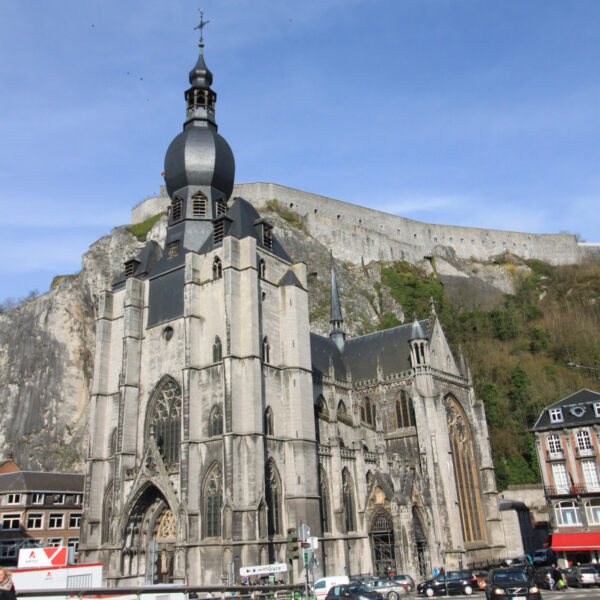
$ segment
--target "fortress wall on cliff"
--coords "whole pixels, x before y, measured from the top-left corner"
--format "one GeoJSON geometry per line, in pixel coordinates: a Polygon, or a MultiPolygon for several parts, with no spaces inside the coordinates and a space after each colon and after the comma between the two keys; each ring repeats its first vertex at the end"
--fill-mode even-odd
{"type": "MultiPolygon", "coordinates": [[[[460,259],[486,261],[507,251],[525,259],[534,258],[553,264],[573,264],[587,259],[600,260],[600,243],[578,243],[574,234],[538,234],[425,223],[272,183],[241,183],[234,186],[233,197],[240,196],[251,202],[258,209],[270,200],[277,199],[280,208],[293,211],[302,216],[311,234],[332,249],[336,258],[356,263],[377,260],[405,260],[414,263],[431,256],[446,255],[450,248],[460,259]]],[[[167,208],[169,200],[163,185],[159,196],[145,200],[132,210],[132,223],[139,222],[167,208]]]]}

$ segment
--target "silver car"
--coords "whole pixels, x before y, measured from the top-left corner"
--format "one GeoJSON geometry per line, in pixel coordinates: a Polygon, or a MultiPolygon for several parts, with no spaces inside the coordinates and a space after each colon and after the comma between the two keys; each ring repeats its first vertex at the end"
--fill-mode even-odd
{"type": "Polygon", "coordinates": [[[406,584],[386,579],[379,579],[371,583],[370,586],[373,590],[379,592],[387,600],[398,600],[399,596],[408,594],[408,588],[406,584]]]}

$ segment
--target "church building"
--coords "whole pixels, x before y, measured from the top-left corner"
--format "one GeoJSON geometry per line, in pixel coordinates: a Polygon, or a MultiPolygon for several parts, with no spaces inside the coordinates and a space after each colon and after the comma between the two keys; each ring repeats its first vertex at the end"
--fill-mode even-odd
{"type": "Polygon", "coordinates": [[[204,62],[202,42],[199,57],[189,76],[185,124],[165,153],[165,179],[170,201],[165,247],[151,240],[136,258],[125,261],[123,273],[99,300],[86,484],[80,549],[83,561],[103,561],[107,585],[124,586],[163,582],[212,585],[232,578],[239,583],[239,567],[283,562],[290,565],[286,580],[303,578],[304,562],[288,559],[287,532],[305,523],[317,540],[315,575],[408,573],[419,580],[445,564],[448,570],[496,560],[504,551],[495,480],[483,404],[475,398],[472,378],[463,357],[454,358],[433,307],[428,319],[352,339],[346,337],[333,264],[331,275],[331,329],[328,337],[310,333],[306,265],[292,262],[267,221],[244,198],[231,198],[235,167],[232,150],[217,130],[212,74],[204,62]]]}

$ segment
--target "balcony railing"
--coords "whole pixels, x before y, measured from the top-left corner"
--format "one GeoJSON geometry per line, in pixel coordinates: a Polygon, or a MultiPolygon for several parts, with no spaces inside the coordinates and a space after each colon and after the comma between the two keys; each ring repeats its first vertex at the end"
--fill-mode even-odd
{"type": "Polygon", "coordinates": [[[582,494],[589,494],[593,493],[600,494],[600,482],[598,483],[577,483],[560,485],[550,486],[545,486],[544,490],[546,496],[553,496],[562,495],[564,496],[582,494]]]}
{"type": "Polygon", "coordinates": [[[563,459],[564,457],[564,453],[561,449],[560,451],[553,451],[555,452],[550,451],[548,452],[548,456],[549,460],[556,460],[563,459]]]}
{"type": "Polygon", "coordinates": [[[579,448],[578,446],[577,451],[577,456],[581,457],[585,457],[594,456],[595,452],[593,448],[579,448]]]}

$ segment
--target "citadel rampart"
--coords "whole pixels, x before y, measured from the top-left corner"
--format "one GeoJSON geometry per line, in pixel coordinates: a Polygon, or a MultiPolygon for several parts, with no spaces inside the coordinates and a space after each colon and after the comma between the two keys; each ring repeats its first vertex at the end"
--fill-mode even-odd
{"type": "MultiPolygon", "coordinates": [[[[483,261],[508,252],[526,259],[535,258],[555,265],[576,263],[588,260],[600,260],[600,243],[579,243],[574,234],[538,234],[425,223],[272,183],[241,183],[234,186],[233,196],[242,196],[258,209],[275,198],[282,209],[291,210],[302,216],[311,234],[333,250],[336,258],[353,262],[405,260],[414,263],[428,257],[448,254],[448,249],[461,259],[483,261]]],[[[143,201],[132,210],[132,223],[140,222],[166,209],[169,199],[163,186],[160,195],[143,201]]]]}

